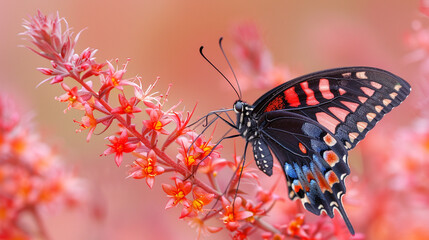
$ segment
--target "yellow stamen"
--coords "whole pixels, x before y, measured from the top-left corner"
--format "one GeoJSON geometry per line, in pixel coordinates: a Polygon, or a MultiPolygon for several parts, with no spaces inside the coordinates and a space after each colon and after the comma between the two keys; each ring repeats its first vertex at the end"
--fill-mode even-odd
{"type": "Polygon", "coordinates": [[[124,112],[129,113],[131,113],[133,108],[131,106],[127,106],[124,110],[124,112]]]}
{"type": "Polygon", "coordinates": [[[197,211],[201,211],[203,206],[204,206],[204,205],[203,201],[199,199],[195,199],[192,204],[193,208],[199,210],[197,211]]]}
{"type": "Polygon", "coordinates": [[[187,160],[187,164],[188,166],[192,165],[195,161],[195,157],[193,155],[189,155],[191,156],[188,156],[186,160],[187,160]]]}
{"type": "Polygon", "coordinates": [[[111,80],[114,86],[117,86],[119,84],[119,80],[113,77],[112,76],[111,80]]]}
{"type": "Polygon", "coordinates": [[[157,121],[157,122],[153,124],[154,131],[155,130],[160,130],[162,127],[162,123],[159,121],[157,121]]]}
{"type": "Polygon", "coordinates": [[[68,102],[69,100],[72,104],[73,103],[77,100],[77,97],[75,96],[71,96],[68,98],[68,102]]]}
{"type": "Polygon", "coordinates": [[[175,199],[176,197],[175,204],[176,204],[181,201],[184,197],[185,195],[183,191],[181,189],[177,194],[176,192],[175,199]]]}

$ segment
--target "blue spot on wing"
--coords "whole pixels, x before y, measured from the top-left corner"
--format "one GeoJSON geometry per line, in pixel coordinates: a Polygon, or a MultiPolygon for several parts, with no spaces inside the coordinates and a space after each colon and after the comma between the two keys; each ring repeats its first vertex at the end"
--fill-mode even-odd
{"type": "Polygon", "coordinates": [[[286,173],[290,178],[297,179],[298,177],[296,173],[291,164],[285,163],[285,171],[286,173]]]}

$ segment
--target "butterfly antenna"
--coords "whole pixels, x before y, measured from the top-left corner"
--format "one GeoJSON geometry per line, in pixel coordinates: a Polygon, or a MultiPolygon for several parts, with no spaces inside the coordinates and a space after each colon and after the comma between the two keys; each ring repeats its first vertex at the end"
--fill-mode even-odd
{"type": "Polygon", "coordinates": [[[203,58],[224,78],[230,85],[233,89],[237,95],[240,100],[241,98],[241,96],[240,95],[232,84],[220,70],[209,60],[208,59],[203,53],[203,51],[202,53],[204,47],[202,45],[199,50],[200,53],[203,58]]]}
{"type": "Polygon", "coordinates": [[[227,62],[230,69],[233,74],[235,80],[239,91],[239,98],[241,101],[242,94],[240,86],[238,82],[238,80],[234,71],[231,64],[230,63],[227,57],[223,48],[222,43],[223,38],[222,36],[219,40],[219,46],[227,62]]]}

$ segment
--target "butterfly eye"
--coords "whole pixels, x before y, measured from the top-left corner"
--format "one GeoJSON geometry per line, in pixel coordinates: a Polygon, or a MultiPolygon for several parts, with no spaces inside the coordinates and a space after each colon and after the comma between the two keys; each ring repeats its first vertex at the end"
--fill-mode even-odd
{"type": "Polygon", "coordinates": [[[236,101],[234,105],[234,111],[237,112],[242,112],[244,108],[244,103],[241,101],[236,101]]]}

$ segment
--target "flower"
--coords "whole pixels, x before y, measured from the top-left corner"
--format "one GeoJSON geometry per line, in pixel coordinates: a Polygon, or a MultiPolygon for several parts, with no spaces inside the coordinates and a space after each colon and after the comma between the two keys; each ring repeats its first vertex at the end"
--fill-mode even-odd
{"type": "Polygon", "coordinates": [[[127,66],[129,62],[129,58],[127,62],[127,63],[123,65],[123,68],[119,70],[120,69],[115,69],[110,61],[107,61],[108,71],[106,72],[102,72],[102,74],[100,74],[100,80],[102,84],[101,89],[100,87],[99,94],[100,96],[104,96],[108,94],[114,88],[123,91],[123,86],[129,85],[130,86],[136,86],[136,84],[127,79],[123,79],[123,75],[125,74],[127,66]]]}
{"type": "Polygon", "coordinates": [[[243,201],[241,197],[236,197],[234,201],[232,203],[229,201],[224,197],[221,198],[222,204],[222,206],[223,210],[221,219],[226,226],[226,228],[230,231],[235,231],[240,225],[239,221],[244,220],[253,216],[252,212],[246,210],[240,211],[240,209],[242,206],[242,201],[243,201]]]}
{"type": "Polygon", "coordinates": [[[184,120],[182,115],[181,113],[173,112],[173,115],[171,115],[171,119],[176,123],[176,127],[174,131],[170,134],[169,135],[162,148],[163,149],[178,138],[179,137],[191,131],[187,126],[196,108],[196,104],[195,106],[191,113],[187,112],[187,116],[184,120]]]}
{"type": "Polygon", "coordinates": [[[122,93],[118,95],[121,106],[116,108],[112,109],[111,113],[123,114],[127,114],[128,117],[134,118],[133,112],[134,113],[142,112],[141,111],[141,109],[137,107],[135,107],[137,99],[136,97],[132,97],[129,102],[122,93]]]}
{"type": "Polygon", "coordinates": [[[79,73],[74,71],[74,67],[72,64],[72,59],[74,55],[74,48],[80,34],[79,32],[73,39],[73,33],[68,26],[66,21],[58,16],[51,15],[47,16],[43,15],[39,10],[37,14],[29,20],[25,20],[23,25],[26,30],[22,35],[27,35],[30,39],[30,40],[39,50],[28,47],[31,50],[39,55],[52,61],[53,70],[39,69],[45,74],[50,75],[50,77],[42,81],[39,85],[47,81],[52,80],[51,83],[55,83],[62,82],[63,78],[74,74],[78,75],[79,73]],[[62,30],[62,25],[64,24],[66,30],[62,30]]]}
{"type": "Polygon", "coordinates": [[[193,199],[194,199],[190,205],[183,208],[180,218],[197,216],[198,213],[203,211],[204,206],[209,204],[213,199],[215,195],[205,192],[202,188],[198,187],[194,187],[193,190],[193,199]]]}
{"type": "Polygon", "coordinates": [[[150,120],[144,120],[143,123],[146,128],[147,129],[152,131],[156,133],[159,133],[167,135],[169,132],[163,128],[173,120],[170,119],[165,117],[165,116],[161,110],[152,108],[147,108],[146,111],[149,116],[150,116],[150,120]]]}
{"type": "Polygon", "coordinates": [[[159,79],[159,77],[158,76],[154,83],[149,85],[147,89],[144,92],[142,88],[142,84],[140,78],[137,78],[138,82],[139,80],[139,85],[134,85],[134,95],[141,101],[146,103],[147,102],[151,102],[155,101],[155,102],[159,103],[160,98],[159,96],[155,96],[158,92],[151,93],[151,92],[158,81],[159,79]]]}
{"type": "Polygon", "coordinates": [[[72,184],[80,180],[62,164],[60,156],[50,145],[44,143],[30,123],[31,119],[22,118],[13,102],[12,98],[0,93],[0,239],[28,239],[39,238],[48,239],[42,220],[37,214],[43,209],[52,208],[59,209],[63,207],[71,207],[70,203],[81,203],[85,196],[85,188],[72,184]],[[72,192],[76,193],[80,190],[79,194],[71,194],[72,192]],[[35,231],[28,231],[29,227],[35,231]]]}
{"type": "Polygon", "coordinates": [[[131,166],[130,172],[128,176],[128,177],[132,177],[136,179],[139,179],[146,178],[146,182],[151,189],[152,187],[154,182],[155,176],[162,174],[165,171],[163,167],[156,165],[156,160],[157,160],[155,152],[151,150],[147,153],[136,160],[135,160],[131,166]]]}
{"type": "Polygon", "coordinates": [[[118,167],[119,167],[122,161],[122,157],[123,153],[126,153],[134,151],[137,148],[138,144],[133,144],[128,142],[128,134],[127,130],[124,129],[121,134],[119,138],[114,136],[112,136],[108,137],[108,140],[113,144],[109,145],[108,144],[109,148],[104,151],[102,155],[106,155],[115,153],[115,161],[118,167]]]}
{"type": "Polygon", "coordinates": [[[197,239],[200,239],[201,235],[204,235],[209,232],[211,233],[215,233],[220,231],[221,229],[222,231],[222,227],[219,227],[207,226],[203,220],[197,217],[196,217],[189,219],[189,225],[192,227],[196,227],[197,229],[197,239]]]}
{"type": "Polygon", "coordinates": [[[241,157],[237,155],[235,141],[234,144],[234,156],[233,154],[234,163],[230,162],[229,166],[235,171],[236,175],[236,179],[240,178],[240,177],[244,179],[253,179],[257,181],[259,180],[259,175],[258,177],[259,170],[252,168],[248,167],[250,164],[250,162],[244,165],[243,164],[241,157]]]}
{"type": "Polygon", "coordinates": [[[74,108],[80,110],[84,109],[82,102],[83,102],[79,95],[78,96],[78,91],[77,87],[70,88],[64,83],[61,84],[62,88],[66,91],[66,93],[60,96],[55,98],[57,100],[61,102],[69,102],[67,107],[64,111],[64,113],[72,108],[74,108]]]}
{"type": "Polygon", "coordinates": [[[173,207],[180,203],[184,205],[186,207],[190,207],[191,203],[190,202],[186,197],[190,192],[192,188],[192,185],[190,181],[186,181],[184,182],[176,176],[173,180],[175,181],[175,186],[172,186],[168,184],[162,184],[162,187],[164,191],[170,199],[167,204],[165,208],[166,209],[173,207]]]}
{"type": "Polygon", "coordinates": [[[85,104],[85,116],[83,116],[81,122],[74,120],[74,122],[78,123],[81,128],[76,130],[76,132],[80,132],[85,129],[89,128],[89,131],[87,137],[87,141],[88,143],[98,123],[97,119],[94,117],[92,108],[88,105],[90,104],[85,104]]]}
{"type": "Polygon", "coordinates": [[[306,234],[302,228],[302,226],[304,222],[304,214],[297,214],[295,219],[289,222],[288,226],[286,230],[288,235],[293,236],[305,236],[306,234]]]}

